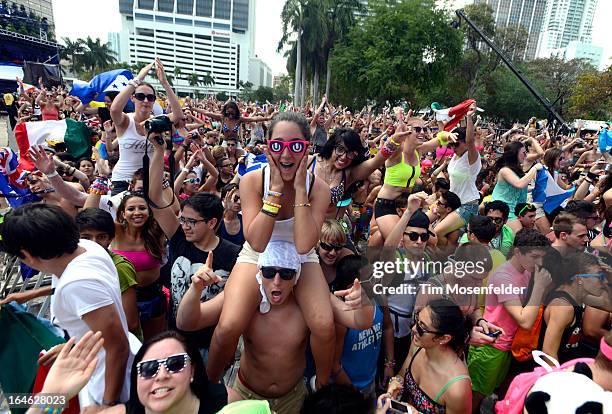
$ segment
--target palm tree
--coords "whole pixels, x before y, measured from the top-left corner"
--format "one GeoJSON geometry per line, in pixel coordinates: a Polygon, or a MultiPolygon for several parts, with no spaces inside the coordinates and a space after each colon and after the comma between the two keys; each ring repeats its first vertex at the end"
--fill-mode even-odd
{"type": "Polygon", "coordinates": [[[209,73],[206,74],[201,76],[201,84],[206,87],[206,86],[210,86],[214,85],[215,81],[213,76],[209,75],[211,74],[209,73]]]}
{"type": "Polygon", "coordinates": [[[331,77],[331,67],[329,63],[330,54],[335,44],[347,35],[351,27],[355,26],[356,14],[365,12],[365,6],[358,0],[336,0],[330,2],[330,6],[327,10],[327,22],[328,26],[326,39],[323,46],[323,53],[324,63],[327,68],[325,93],[329,99],[331,77]]]}
{"type": "Polygon", "coordinates": [[[202,83],[201,78],[200,80],[200,75],[194,72],[193,72],[191,73],[190,73],[186,79],[187,79],[189,86],[196,87],[202,83]]]}
{"type": "Polygon", "coordinates": [[[297,35],[296,58],[294,85],[294,105],[299,105],[301,79],[300,78],[302,71],[302,37],[304,22],[304,11],[307,0],[286,0],[281,13],[281,18],[283,25],[283,34],[279,42],[277,50],[279,52],[287,45],[289,45],[289,37],[294,33],[297,35]]]}
{"type": "Polygon", "coordinates": [[[83,55],[83,62],[84,66],[92,71],[96,71],[98,69],[104,69],[117,62],[114,51],[110,50],[110,44],[106,43],[102,44],[99,38],[94,41],[89,35],[84,42],[86,49],[83,55]]]}
{"type": "Polygon", "coordinates": [[[73,41],[66,37],[63,37],[62,40],[65,45],[60,51],[60,59],[66,59],[70,61],[70,68],[73,73],[79,71],[82,65],[81,59],[82,55],[85,51],[84,43],[82,39],[78,39],[73,41]]]}
{"type": "Polygon", "coordinates": [[[181,79],[182,71],[180,67],[176,65],[173,71],[174,77],[178,80],[180,80],[181,79]]]}

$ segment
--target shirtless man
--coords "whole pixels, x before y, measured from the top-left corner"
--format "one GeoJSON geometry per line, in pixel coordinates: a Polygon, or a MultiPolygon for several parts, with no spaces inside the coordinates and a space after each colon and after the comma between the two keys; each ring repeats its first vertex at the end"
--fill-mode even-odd
{"type": "MultiPolygon", "coordinates": [[[[273,411],[279,414],[299,412],[307,391],[303,379],[306,366],[305,353],[309,332],[303,316],[293,294],[293,289],[300,275],[300,258],[292,243],[279,241],[270,243],[258,261],[259,272],[257,278],[262,296],[259,311],[251,319],[250,324],[244,334],[244,352],[241,357],[239,371],[233,386],[235,393],[229,395],[229,402],[242,399],[269,400],[273,411]]],[[[200,303],[200,295],[205,285],[215,282],[219,278],[209,268],[210,254],[207,263],[192,278],[192,284],[180,304],[177,316],[177,326],[184,330],[194,330],[213,325],[218,320],[223,304],[223,293],[204,303],[200,303]]],[[[350,290],[334,292],[336,296],[346,297],[344,303],[337,297],[331,296],[332,306],[336,322],[357,329],[368,329],[373,323],[373,306],[363,306],[356,310],[348,310],[361,304],[361,288],[357,282],[350,290]]]]}

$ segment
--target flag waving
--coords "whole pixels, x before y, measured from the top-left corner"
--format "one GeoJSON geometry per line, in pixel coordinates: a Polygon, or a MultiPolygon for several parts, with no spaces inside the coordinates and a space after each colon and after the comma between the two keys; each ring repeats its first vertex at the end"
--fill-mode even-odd
{"type": "Polygon", "coordinates": [[[550,173],[546,166],[537,172],[534,188],[532,192],[533,201],[536,203],[543,203],[543,208],[545,212],[549,214],[559,207],[563,207],[575,191],[575,186],[567,190],[562,189],[550,173]]]}
{"type": "Polygon", "coordinates": [[[444,129],[446,131],[452,131],[459,123],[465,116],[469,110],[470,106],[475,103],[475,99],[468,99],[450,108],[443,109],[440,104],[436,102],[432,103],[431,107],[435,114],[435,118],[437,121],[446,122],[444,129]]]}
{"type": "Polygon", "coordinates": [[[63,120],[54,120],[22,123],[16,126],[14,132],[20,154],[19,164],[23,169],[31,171],[35,168],[34,165],[27,155],[31,146],[40,145],[52,147],[60,143],[64,143],[67,149],[68,153],[77,159],[88,154],[91,149],[91,131],[84,122],[78,122],[68,118],[63,120]]]}
{"type": "Polygon", "coordinates": [[[100,102],[103,102],[107,92],[119,92],[127,86],[128,81],[133,78],[133,74],[127,69],[117,69],[96,75],[89,83],[81,81],[75,81],[72,90],[70,91],[70,95],[77,96],[83,104],[87,104],[93,100],[100,102]]]}

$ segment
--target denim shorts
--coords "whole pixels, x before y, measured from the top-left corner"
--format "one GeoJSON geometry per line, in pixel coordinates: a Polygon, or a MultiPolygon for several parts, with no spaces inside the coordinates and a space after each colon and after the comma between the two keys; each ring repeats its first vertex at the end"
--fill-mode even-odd
{"type": "Polygon", "coordinates": [[[468,224],[470,219],[474,216],[478,214],[479,204],[478,200],[474,200],[474,201],[461,205],[455,212],[460,216],[466,225],[468,224]]]}

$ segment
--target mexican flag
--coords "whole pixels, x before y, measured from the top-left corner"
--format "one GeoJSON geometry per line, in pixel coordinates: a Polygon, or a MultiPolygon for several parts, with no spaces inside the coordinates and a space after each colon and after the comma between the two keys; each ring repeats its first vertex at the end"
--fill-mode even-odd
{"type": "Polygon", "coordinates": [[[91,150],[92,143],[91,138],[92,132],[84,122],[78,122],[71,119],[69,119],[55,121],[53,120],[45,121],[20,123],[16,126],[14,131],[20,155],[19,165],[24,169],[32,171],[36,168],[28,155],[28,151],[31,146],[40,145],[49,147],[53,147],[60,143],[64,143],[69,154],[78,159],[89,154],[91,150]]]}

